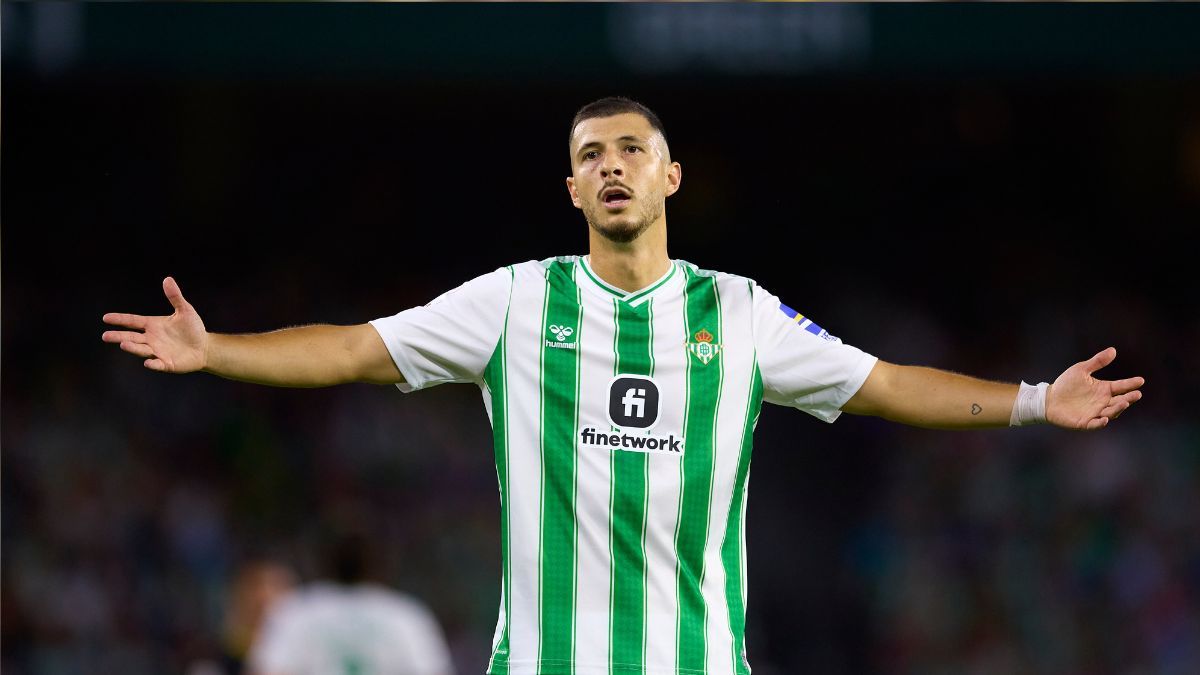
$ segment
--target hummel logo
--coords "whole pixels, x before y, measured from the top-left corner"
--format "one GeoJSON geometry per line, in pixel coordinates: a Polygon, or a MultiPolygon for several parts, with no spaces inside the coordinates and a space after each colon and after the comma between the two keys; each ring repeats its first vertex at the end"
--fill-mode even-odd
{"type": "Polygon", "coordinates": [[[551,324],[548,328],[549,332],[555,336],[556,340],[552,341],[548,339],[545,340],[545,345],[553,348],[573,350],[577,349],[577,342],[567,341],[575,332],[574,328],[564,325],[551,324]]]}

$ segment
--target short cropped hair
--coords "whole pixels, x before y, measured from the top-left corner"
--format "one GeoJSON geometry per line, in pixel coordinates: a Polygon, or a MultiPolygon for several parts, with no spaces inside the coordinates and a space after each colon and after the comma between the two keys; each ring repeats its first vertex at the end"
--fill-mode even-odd
{"type": "Polygon", "coordinates": [[[582,122],[589,119],[608,117],[628,113],[635,113],[644,117],[656,131],[660,132],[665,142],[666,138],[665,129],[660,119],[654,112],[644,105],[629,98],[617,96],[604,98],[591,102],[579,109],[572,121],[569,134],[569,143],[573,136],[575,128],[582,122]]]}
{"type": "Polygon", "coordinates": [[[347,529],[330,531],[323,534],[320,543],[320,573],[324,578],[333,580],[346,585],[352,585],[376,579],[379,574],[376,548],[368,536],[360,531],[347,529]]]}

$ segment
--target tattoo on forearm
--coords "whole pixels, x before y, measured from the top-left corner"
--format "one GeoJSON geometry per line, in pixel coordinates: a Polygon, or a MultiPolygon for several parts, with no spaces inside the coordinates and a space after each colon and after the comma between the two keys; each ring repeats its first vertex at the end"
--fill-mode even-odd
{"type": "Polygon", "coordinates": [[[978,415],[982,411],[982,407],[976,403],[973,403],[971,410],[972,415],[978,415]]]}

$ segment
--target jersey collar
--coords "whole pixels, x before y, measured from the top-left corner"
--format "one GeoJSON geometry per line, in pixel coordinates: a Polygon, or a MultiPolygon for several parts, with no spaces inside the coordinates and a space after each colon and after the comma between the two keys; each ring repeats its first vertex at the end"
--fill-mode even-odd
{"type": "Polygon", "coordinates": [[[615,298],[635,307],[641,304],[662,289],[671,286],[670,282],[678,275],[683,274],[678,271],[679,264],[675,261],[671,261],[670,267],[660,278],[641,289],[631,292],[627,292],[603,281],[592,269],[590,265],[590,256],[583,256],[578,259],[578,264],[585,277],[592,283],[584,284],[607,297],[615,298]]]}

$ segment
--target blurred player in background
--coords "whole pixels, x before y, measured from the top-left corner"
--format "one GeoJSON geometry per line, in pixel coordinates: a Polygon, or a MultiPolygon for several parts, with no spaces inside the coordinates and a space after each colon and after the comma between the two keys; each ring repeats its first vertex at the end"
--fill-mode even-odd
{"type": "MultiPolygon", "coordinates": [[[[503,594],[488,672],[536,675],[603,672],[725,674],[750,672],[745,641],[746,566],[744,524],[752,436],[762,401],[794,407],[831,423],[844,411],[930,428],[975,428],[1046,423],[1079,430],[1102,428],[1140,398],[1141,377],[1107,382],[1092,376],[1116,357],[1112,347],[1066,369],[1052,384],[1000,384],[929,368],[890,364],[842,342],[748,278],[706,270],[668,256],[665,201],[681,187],[682,169],[671,157],[662,123],[652,111],[628,99],[606,98],[582,107],[570,125],[568,194],[589,225],[589,254],[520,263],[479,277],[421,307],[357,326],[312,325],[256,335],[210,334],[173,279],[164,279],[164,292],[176,311],[171,316],[105,315],[105,322],[124,328],[103,335],[156,371],[182,373],[203,370],[223,377],[280,386],[311,387],[350,382],[394,383],[407,392],[451,381],[479,385],[492,423],[501,499],[503,594]]],[[[476,180],[511,180],[489,162],[476,180]]],[[[522,142],[491,128],[486,142],[522,142]]]]}
{"type": "Polygon", "coordinates": [[[417,599],[391,589],[373,580],[375,563],[366,535],[343,532],[332,535],[323,552],[322,580],[305,585],[272,606],[251,650],[248,673],[261,675],[452,675],[453,669],[445,638],[433,614],[417,599]]]}
{"type": "Polygon", "coordinates": [[[218,660],[207,660],[194,663],[188,669],[189,675],[240,675],[246,671],[245,663],[251,647],[257,638],[266,616],[275,603],[293,590],[297,581],[294,569],[284,564],[270,559],[252,559],[241,565],[234,575],[227,597],[221,637],[221,653],[218,660]]]}

